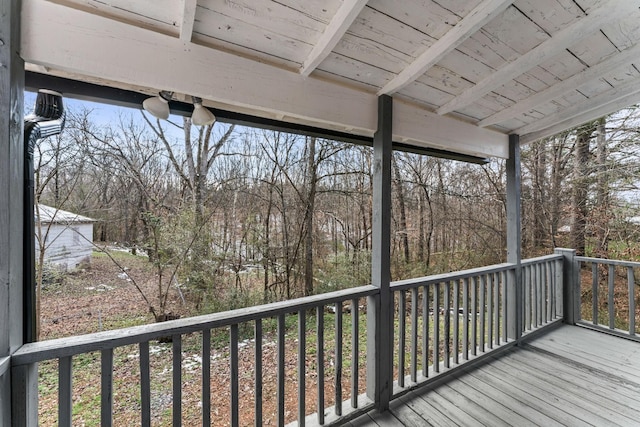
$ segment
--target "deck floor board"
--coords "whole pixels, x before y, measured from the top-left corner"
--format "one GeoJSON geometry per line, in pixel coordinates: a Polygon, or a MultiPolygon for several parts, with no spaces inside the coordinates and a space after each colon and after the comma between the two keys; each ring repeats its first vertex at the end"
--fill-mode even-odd
{"type": "Polygon", "coordinates": [[[361,417],[354,425],[365,427],[388,425],[397,426],[459,425],[464,426],[490,425],[547,426],[567,425],[576,426],[623,426],[640,425],[640,407],[636,404],[640,399],[640,343],[623,339],[584,328],[563,325],[543,335],[487,360],[485,364],[472,368],[463,368],[446,382],[432,388],[415,390],[392,402],[389,412],[382,414],[368,414],[369,419],[361,417]]]}

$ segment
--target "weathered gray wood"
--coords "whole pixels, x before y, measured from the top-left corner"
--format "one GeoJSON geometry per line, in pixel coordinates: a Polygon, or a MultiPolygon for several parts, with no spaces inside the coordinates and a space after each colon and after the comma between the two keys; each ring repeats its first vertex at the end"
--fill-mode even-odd
{"type": "Polygon", "coordinates": [[[474,277],[469,279],[471,286],[471,292],[472,308],[471,312],[472,322],[472,329],[471,333],[472,337],[471,346],[471,352],[473,356],[477,356],[478,336],[478,306],[477,293],[478,285],[477,278],[474,277]]]}
{"type": "Polygon", "coordinates": [[[426,426],[430,425],[437,426],[456,426],[455,422],[442,413],[437,406],[431,404],[428,400],[420,398],[412,392],[398,399],[405,405],[393,409],[392,412],[405,426],[426,426]]]}
{"type": "Polygon", "coordinates": [[[629,425],[639,420],[640,414],[636,400],[627,398],[622,391],[629,386],[617,383],[610,377],[602,375],[596,370],[591,370],[591,376],[580,376],[581,367],[574,364],[569,364],[565,361],[554,359],[550,357],[546,360],[547,364],[540,363],[540,359],[534,359],[530,354],[536,352],[522,352],[523,354],[514,353],[500,359],[500,363],[512,367],[522,373],[522,380],[529,382],[530,378],[535,378],[535,383],[544,387],[557,395],[571,395],[570,399],[562,398],[566,404],[572,404],[578,407],[585,407],[587,411],[592,412],[596,411],[596,415],[606,415],[608,419],[622,425],[629,425]],[[569,365],[570,375],[562,368],[569,365]],[[549,371],[549,364],[553,364],[553,371],[549,371]],[[609,384],[616,384],[616,387],[610,387],[609,384]],[[604,405],[605,409],[599,407],[604,405]]]}
{"type": "Polygon", "coordinates": [[[141,426],[146,427],[150,427],[151,423],[150,394],[150,366],[149,343],[147,340],[139,344],[140,360],[139,359],[140,373],[140,386],[141,408],[141,426]]]}
{"type": "Polygon", "coordinates": [[[106,427],[112,426],[113,402],[113,349],[106,349],[101,352],[101,426],[106,427]]]}
{"type": "Polygon", "coordinates": [[[569,249],[561,249],[555,249],[554,253],[563,255],[563,264],[562,269],[563,275],[562,279],[563,289],[563,307],[562,312],[566,323],[570,324],[574,324],[581,319],[580,310],[580,290],[578,264],[579,260],[576,256],[575,250],[569,249]]]}
{"type": "Polygon", "coordinates": [[[500,345],[501,323],[500,293],[501,283],[501,273],[495,273],[493,276],[493,295],[494,317],[494,344],[496,347],[500,345]]]}
{"type": "Polygon", "coordinates": [[[460,328],[460,316],[459,312],[460,304],[459,302],[460,286],[459,280],[454,280],[453,283],[453,340],[452,348],[453,358],[453,362],[456,366],[459,362],[460,328]]]}
{"type": "Polygon", "coordinates": [[[387,410],[393,389],[392,371],[393,359],[392,343],[394,338],[392,330],[393,322],[393,299],[389,289],[391,278],[390,262],[391,258],[391,177],[393,99],[389,95],[378,96],[377,123],[377,130],[374,136],[373,147],[372,257],[372,285],[379,290],[379,298],[368,298],[367,321],[367,396],[374,401],[378,410],[382,411],[387,410]]]}
{"type": "Polygon", "coordinates": [[[439,302],[440,286],[437,282],[433,287],[433,342],[432,349],[433,353],[432,362],[433,370],[436,374],[439,372],[440,358],[440,317],[439,302]]]}
{"type": "Polygon", "coordinates": [[[205,329],[214,329],[271,317],[275,317],[287,313],[291,313],[333,303],[347,299],[365,297],[379,293],[378,289],[372,286],[364,286],[350,289],[274,303],[200,316],[191,317],[147,325],[136,326],[122,330],[114,330],[27,344],[23,346],[14,353],[13,366],[31,363],[60,357],[112,348],[149,341],[163,336],[182,335],[201,331],[205,329]]]}
{"type": "Polygon", "coordinates": [[[529,372],[525,365],[517,364],[509,364],[506,360],[502,360],[494,364],[490,374],[520,388],[525,388],[528,392],[545,400],[550,404],[587,423],[591,423],[595,425],[607,425],[613,422],[620,425],[628,424],[632,421],[625,417],[621,417],[611,410],[611,402],[596,408],[586,397],[576,394],[577,390],[573,389],[566,384],[559,388],[553,386],[557,384],[551,375],[547,375],[542,380],[529,372]]]}
{"type": "Polygon", "coordinates": [[[429,286],[423,286],[422,299],[422,317],[423,321],[422,338],[422,374],[425,378],[428,377],[429,369],[429,364],[428,360],[429,354],[429,332],[430,328],[429,299],[429,286]]]}
{"type": "Polygon", "coordinates": [[[469,279],[466,277],[463,281],[463,323],[463,349],[462,347],[463,358],[465,361],[469,359],[469,324],[470,320],[469,318],[470,314],[469,307],[469,279]]]}
{"type": "Polygon", "coordinates": [[[238,352],[238,324],[233,324],[230,328],[229,350],[230,376],[230,422],[231,426],[236,427],[239,425],[239,381],[238,352]]]}
{"type": "Polygon", "coordinates": [[[335,414],[338,416],[342,415],[342,381],[343,359],[343,330],[342,303],[337,303],[335,307],[335,375],[334,379],[335,399],[335,414]]]}
{"type": "Polygon", "coordinates": [[[639,268],[640,266],[640,262],[627,261],[623,260],[619,260],[605,259],[590,257],[580,256],[576,256],[576,260],[580,262],[598,263],[600,264],[618,266],[630,267],[639,268]]]}
{"type": "Polygon", "coordinates": [[[608,312],[609,326],[610,330],[615,328],[615,315],[614,296],[615,274],[615,268],[613,265],[609,265],[608,272],[608,312]]]}
{"type": "Polygon", "coordinates": [[[59,382],[58,399],[58,425],[62,427],[72,427],[72,421],[72,357],[67,357],[59,358],[58,375],[59,382]]]}
{"type": "Polygon", "coordinates": [[[277,390],[276,394],[277,408],[277,414],[276,423],[279,427],[284,426],[285,418],[285,411],[284,407],[285,395],[285,328],[285,314],[280,314],[277,318],[277,390]]]}
{"type": "Polygon", "coordinates": [[[635,305],[635,282],[634,271],[632,267],[627,267],[628,296],[628,305],[629,327],[629,333],[634,336],[636,332],[635,325],[635,318],[636,314],[635,305]]]}
{"type": "MultiPolygon", "coordinates": [[[[512,273],[511,271],[499,273],[501,286],[500,293],[500,298],[502,330],[502,341],[507,342],[508,338],[512,336],[509,332],[510,325],[508,321],[515,322],[515,312],[510,314],[509,309],[509,301],[508,299],[510,290],[509,289],[509,285],[508,278],[512,273]],[[512,316],[511,318],[508,316],[512,316]]],[[[515,301],[512,302],[515,304],[515,301]]]]}
{"type": "MultiPolygon", "coordinates": [[[[1,1],[0,6],[0,181],[0,255],[0,358],[10,356],[23,342],[23,235],[23,165],[24,149],[23,134],[24,102],[24,62],[20,54],[21,46],[21,1],[1,1]]],[[[0,425],[27,426],[37,425],[38,405],[37,365],[34,364],[0,375],[0,425]]]]}
{"type": "Polygon", "coordinates": [[[474,425],[497,426],[503,426],[512,425],[501,419],[495,415],[489,410],[492,408],[485,408],[479,405],[447,384],[444,384],[437,388],[434,392],[424,395],[423,399],[429,399],[435,405],[442,409],[446,415],[460,425],[474,425]]]}
{"type": "Polygon", "coordinates": [[[480,293],[479,300],[480,308],[479,306],[480,314],[479,341],[479,348],[480,352],[485,352],[486,320],[486,313],[487,309],[486,298],[486,278],[483,274],[479,278],[479,283],[480,293]]]}
{"type": "Polygon", "coordinates": [[[318,377],[317,386],[317,404],[316,408],[317,414],[317,421],[320,425],[324,424],[325,418],[324,410],[325,412],[324,385],[325,381],[324,364],[324,306],[319,306],[316,310],[317,347],[316,351],[317,363],[317,373],[318,377]]]}
{"type": "Polygon", "coordinates": [[[486,291],[487,318],[487,336],[486,341],[489,349],[493,349],[494,323],[494,312],[495,308],[493,302],[493,290],[494,284],[492,278],[494,274],[489,274],[485,276],[487,290],[486,291]]]}
{"type": "Polygon", "coordinates": [[[298,424],[300,427],[304,427],[306,414],[306,364],[306,311],[302,310],[298,312],[298,365],[297,369],[298,381],[298,393],[297,397],[298,401],[298,424]]]}
{"type": "Polygon", "coordinates": [[[174,427],[180,427],[182,424],[182,335],[172,335],[172,373],[173,409],[172,418],[174,427]]]}
{"type": "MultiPolygon", "coordinates": [[[[211,424],[211,347],[211,331],[207,329],[202,331],[202,413],[202,422],[203,427],[209,427],[211,424]]],[[[256,362],[256,376],[261,368],[256,362]]],[[[258,395],[258,391],[256,389],[256,396],[258,395]]]]}
{"type": "Polygon", "coordinates": [[[485,410],[496,416],[502,423],[507,422],[511,425],[524,426],[531,426],[538,425],[526,418],[517,411],[503,405],[504,398],[496,396],[495,390],[471,380],[472,385],[468,385],[464,380],[469,381],[469,378],[464,378],[464,373],[446,384],[448,388],[460,394],[462,399],[467,403],[475,410],[479,407],[481,411],[485,410]]]}
{"type": "Polygon", "coordinates": [[[442,312],[443,320],[443,360],[445,368],[450,368],[451,364],[451,307],[450,302],[451,286],[449,281],[444,283],[443,296],[443,314],[442,312]]]}
{"type": "MultiPolygon", "coordinates": [[[[496,273],[512,269],[514,265],[507,263],[504,263],[483,267],[471,269],[447,273],[439,274],[423,277],[392,282],[390,287],[395,292],[402,290],[408,290],[416,286],[433,285],[437,283],[442,283],[453,280],[458,280],[496,273]]],[[[557,259],[558,255],[550,255],[545,257],[532,258],[526,262],[529,264],[535,264],[543,261],[547,259],[557,259]]]]}
{"type": "Polygon", "coordinates": [[[532,310],[531,305],[531,266],[523,266],[523,276],[524,308],[524,330],[531,330],[531,314],[532,310]]]}
{"type": "Polygon", "coordinates": [[[417,383],[417,370],[418,348],[418,288],[413,288],[411,291],[411,350],[410,379],[412,383],[417,383]]]}
{"type": "Polygon", "coordinates": [[[352,349],[351,370],[351,404],[352,408],[358,408],[359,380],[359,304],[357,299],[353,299],[351,302],[352,326],[351,331],[352,341],[351,345],[352,349]]]}
{"type": "Polygon", "coordinates": [[[403,388],[405,384],[404,380],[405,378],[405,364],[406,354],[405,350],[406,346],[406,291],[403,290],[398,293],[398,381],[397,379],[398,386],[403,388]]]}

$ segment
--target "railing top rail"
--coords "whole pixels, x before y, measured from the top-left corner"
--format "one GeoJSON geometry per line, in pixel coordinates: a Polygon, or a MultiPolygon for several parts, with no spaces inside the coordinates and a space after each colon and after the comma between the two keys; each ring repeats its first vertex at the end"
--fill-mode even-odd
{"type": "Polygon", "coordinates": [[[563,258],[562,254],[549,254],[551,255],[546,255],[538,257],[526,259],[521,261],[521,265],[525,266],[539,263],[557,260],[561,260],[563,258]]]}
{"type": "Polygon", "coordinates": [[[581,262],[586,262],[597,263],[607,265],[614,265],[630,267],[640,267],[640,262],[617,260],[606,259],[591,257],[580,256],[576,256],[575,259],[581,262]]]}
{"type": "Polygon", "coordinates": [[[503,263],[490,266],[482,267],[471,269],[416,278],[392,282],[390,286],[392,291],[396,291],[405,290],[421,286],[428,286],[453,280],[462,279],[505,271],[515,268],[516,265],[511,263],[503,263]]]}
{"type": "Polygon", "coordinates": [[[371,285],[359,287],[290,300],[223,312],[127,328],[26,344],[14,353],[11,359],[12,366],[28,364],[51,359],[107,349],[158,339],[159,337],[184,334],[267,318],[358,298],[366,297],[378,293],[379,289],[371,285]]]}

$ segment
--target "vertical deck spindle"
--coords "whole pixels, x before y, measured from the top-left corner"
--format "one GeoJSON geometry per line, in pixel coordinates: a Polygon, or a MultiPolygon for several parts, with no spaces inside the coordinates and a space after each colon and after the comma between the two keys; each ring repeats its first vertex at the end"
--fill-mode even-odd
{"type": "Polygon", "coordinates": [[[304,427],[305,423],[306,409],[305,405],[306,399],[306,385],[305,381],[306,377],[306,314],[305,310],[299,310],[298,315],[298,397],[298,427],[304,427]]]}
{"type": "Polygon", "coordinates": [[[262,426],[263,422],[262,418],[263,407],[262,409],[263,389],[263,375],[262,352],[262,319],[256,319],[254,328],[255,350],[255,355],[254,359],[255,369],[255,400],[254,405],[255,419],[254,423],[256,427],[262,426]]]}
{"type": "Polygon", "coordinates": [[[211,418],[210,414],[211,408],[211,390],[210,386],[211,378],[211,332],[208,328],[202,331],[202,414],[203,426],[207,427],[211,425],[211,418]]]}
{"type": "Polygon", "coordinates": [[[488,274],[482,276],[486,279],[486,284],[487,318],[487,344],[489,349],[493,349],[493,335],[494,331],[493,326],[494,325],[493,320],[494,307],[493,304],[493,286],[492,275],[488,274]]]}
{"type": "Polygon", "coordinates": [[[284,407],[285,395],[285,322],[285,314],[280,314],[277,318],[277,336],[278,334],[277,343],[277,390],[276,394],[277,404],[277,417],[276,424],[280,427],[285,426],[285,411],[284,407]]]}
{"type": "Polygon", "coordinates": [[[139,344],[140,358],[139,357],[140,373],[141,413],[141,427],[150,427],[151,423],[150,398],[150,366],[149,343],[147,340],[139,344]]]}
{"type": "Polygon", "coordinates": [[[479,283],[480,295],[479,299],[480,321],[479,340],[480,338],[479,347],[481,352],[485,352],[486,320],[486,313],[487,309],[486,304],[486,276],[482,275],[479,278],[479,283]]]}
{"type": "Polygon", "coordinates": [[[462,351],[464,360],[469,360],[469,296],[469,278],[464,278],[463,281],[463,323],[463,347],[462,351]]]}
{"type": "Polygon", "coordinates": [[[404,387],[405,367],[405,360],[406,356],[405,352],[406,332],[406,291],[402,290],[398,295],[399,298],[398,303],[398,322],[399,326],[398,343],[398,387],[404,387]]]}
{"type": "Polygon", "coordinates": [[[501,324],[500,319],[501,312],[500,301],[500,290],[501,286],[500,273],[492,273],[493,281],[493,295],[494,317],[494,342],[495,346],[500,346],[500,328],[501,324]]]}
{"type": "Polygon", "coordinates": [[[429,351],[429,328],[430,324],[429,305],[429,288],[426,284],[423,288],[422,309],[423,326],[422,335],[422,375],[426,378],[428,377],[429,367],[428,357],[429,351]]]}
{"type": "Polygon", "coordinates": [[[172,386],[173,390],[173,413],[172,415],[174,427],[180,427],[182,420],[181,406],[182,400],[182,370],[181,372],[182,364],[182,344],[181,335],[172,335],[172,354],[173,382],[172,386]]]}
{"type": "Polygon", "coordinates": [[[459,300],[460,287],[458,278],[454,281],[453,294],[453,335],[453,343],[452,348],[454,365],[459,363],[459,349],[460,326],[459,317],[460,319],[459,309],[460,305],[459,300]]]}
{"type": "Polygon", "coordinates": [[[317,414],[318,424],[323,425],[325,421],[325,415],[324,411],[325,409],[324,386],[325,377],[324,370],[324,306],[320,306],[316,308],[317,344],[317,349],[316,353],[317,357],[317,373],[318,377],[317,390],[317,414]]]}
{"type": "Polygon", "coordinates": [[[335,413],[338,417],[342,415],[342,368],[343,370],[342,361],[342,351],[343,347],[342,343],[343,337],[343,329],[342,302],[338,302],[335,306],[336,311],[335,322],[335,349],[336,353],[335,392],[335,413]]]}
{"type": "Polygon", "coordinates": [[[477,292],[478,284],[475,276],[470,278],[471,292],[471,300],[472,305],[471,312],[472,317],[471,346],[471,351],[473,356],[477,356],[478,336],[478,297],[477,292]]]}
{"type": "Polygon", "coordinates": [[[411,353],[410,378],[413,383],[417,383],[417,370],[418,348],[418,287],[411,288],[411,353]]]}
{"type": "Polygon", "coordinates": [[[231,403],[230,412],[230,416],[231,426],[235,427],[239,425],[239,372],[238,361],[239,357],[238,346],[238,324],[233,324],[230,328],[230,405],[231,403]]]}
{"type": "Polygon", "coordinates": [[[609,265],[608,274],[608,304],[609,324],[609,328],[614,330],[615,326],[615,321],[614,300],[614,296],[615,274],[614,265],[609,265]]]}
{"type": "Polygon", "coordinates": [[[439,372],[440,350],[440,340],[439,335],[440,327],[439,304],[440,283],[433,284],[433,314],[434,318],[433,323],[433,363],[433,370],[436,374],[439,372]]]}
{"type": "Polygon", "coordinates": [[[70,356],[59,358],[59,385],[58,418],[60,427],[72,427],[72,357],[70,356]]]}
{"type": "Polygon", "coordinates": [[[635,280],[633,267],[627,267],[628,291],[628,304],[629,326],[629,332],[631,336],[635,336],[635,318],[636,314],[635,307],[635,280]]]}
{"type": "Polygon", "coordinates": [[[109,348],[101,351],[101,427],[108,427],[112,426],[113,400],[113,348],[109,348]]]}
{"type": "Polygon", "coordinates": [[[451,290],[450,281],[446,281],[444,286],[443,297],[444,298],[443,303],[443,318],[444,322],[443,327],[443,360],[445,368],[450,368],[451,348],[450,350],[451,338],[451,333],[450,329],[451,325],[450,319],[451,319],[450,313],[451,311],[450,300],[450,296],[451,290]]]}
{"type": "Polygon", "coordinates": [[[357,298],[351,301],[352,326],[351,330],[352,340],[352,350],[351,373],[351,404],[352,408],[358,408],[358,390],[359,386],[358,382],[359,370],[359,307],[357,298]]]}

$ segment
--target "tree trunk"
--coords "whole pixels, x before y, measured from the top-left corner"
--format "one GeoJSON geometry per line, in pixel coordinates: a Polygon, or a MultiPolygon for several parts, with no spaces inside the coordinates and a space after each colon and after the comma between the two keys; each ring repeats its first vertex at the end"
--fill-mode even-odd
{"type": "Polygon", "coordinates": [[[401,176],[396,157],[392,156],[393,162],[394,178],[398,202],[400,221],[398,233],[400,234],[401,243],[404,257],[404,261],[408,264],[410,261],[410,254],[407,224],[405,200],[401,176]]]}
{"type": "Polygon", "coordinates": [[[313,269],[313,225],[315,204],[317,177],[317,165],[315,157],[316,149],[316,137],[307,137],[307,196],[304,220],[305,242],[304,289],[304,295],[307,296],[314,294],[313,269]]]}
{"type": "Polygon", "coordinates": [[[595,256],[602,258],[608,258],[609,228],[610,209],[609,202],[609,183],[607,171],[607,159],[608,153],[606,139],[606,122],[605,118],[601,118],[597,123],[596,137],[597,149],[597,175],[596,184],[597,188],[596,201],[596,211],[594,217],[594,224],[596,237],[595,256]]]}
{"type": "Polygon", "coordinates": [[[595,122],[587,125],[579,129],[576,137],[574,163],[574,175],[572,205],[572,216],[571,237],[572,245],[578,255],[585,256],[586,242],[586,228],[588,212],[587,200],[588,196],[588,166],[590,150],[589,149],[590,138],[595,129],[595,122]]]}

